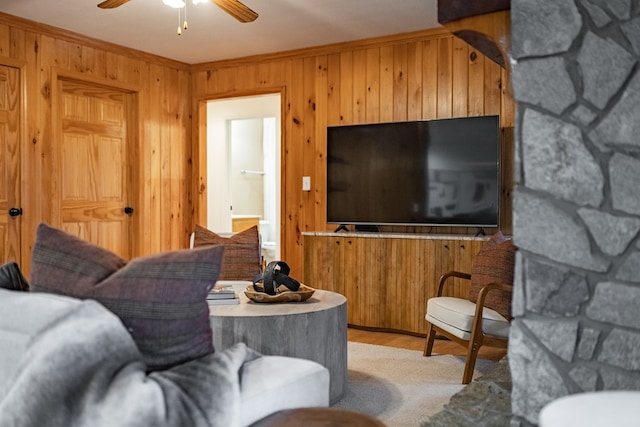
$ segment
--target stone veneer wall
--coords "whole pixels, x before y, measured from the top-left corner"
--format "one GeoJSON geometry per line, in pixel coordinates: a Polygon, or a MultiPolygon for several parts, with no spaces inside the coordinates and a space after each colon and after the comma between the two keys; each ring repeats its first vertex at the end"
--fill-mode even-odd
{"type": "Polygon", "coordinates": [[[518,104],[516,132],[516,188],[514,196],[514,242],[519,248],[514,296],[514,320],[510,339],[509,356],[513,385],[512,398],[513,426],[535,425],[542,407],[555,398],[584,391],[619,389],[640,389],[640,173],[640,0],[511,0],[512,47],[511,58],[513,93],[518,104]]]}

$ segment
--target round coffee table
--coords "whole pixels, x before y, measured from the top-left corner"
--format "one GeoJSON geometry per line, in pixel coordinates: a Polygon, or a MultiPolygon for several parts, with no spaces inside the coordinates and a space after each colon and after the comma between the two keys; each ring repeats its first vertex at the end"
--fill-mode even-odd
{"type": "Polygon", "coordinates": [[[342,294],[317,289],[308,301],[277,303],[256,303],[247,298],[244,291],[252,282],[228,282],[218,281],[218,284],[232,284],[241,304],[231,305],[210,305],[210,321],[213,332],[213,345],[216,350],[223,350],[239,342],[244,342],[249,347],[265,355],[276,355],[302,358],[315,361],[326,367],[330,373],[330,403],[335,403],[344,395],[347,379],[347,336],[346,299],[342,294]]]}

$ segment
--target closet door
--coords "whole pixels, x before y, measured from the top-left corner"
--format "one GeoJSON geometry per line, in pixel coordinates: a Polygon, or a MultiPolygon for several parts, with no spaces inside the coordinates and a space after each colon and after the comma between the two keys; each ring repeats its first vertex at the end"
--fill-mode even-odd
{"type": "Polygon", "coordinates": [[[21,211],[20,188],[20,151],[19,136],[20,84],[19,69],[6,66],[0,66],[0,265],[9,261],[20,262],[20,225],[21,211]]]}
{"type": "Polygon", "coordinates": [[[60,177],[59,194],[62,227],[65,231],[108,249],[127,259],[131,258],[132,236],[132,217],[135,213],[131,192],[130,141],[128,129],[128,117],[131,113],[129,93],[82,82],[60,79],[59,83],[59,155],[60,177]]]}

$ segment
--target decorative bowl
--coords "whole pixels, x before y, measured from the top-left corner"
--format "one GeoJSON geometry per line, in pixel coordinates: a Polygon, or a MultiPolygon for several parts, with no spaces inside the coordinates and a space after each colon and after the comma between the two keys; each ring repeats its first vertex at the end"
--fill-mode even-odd
{"type": "Polygon", "coordinates": [[[311,297],[316,290],[301,283],[299,289],[296,291],[291,291],[289,290],[272,295],[263,292],[259,292],[254,289],[252,284],[244,290],[245,295],[252,301],[259,303],[297,302],[305,301],[311,297]]]}

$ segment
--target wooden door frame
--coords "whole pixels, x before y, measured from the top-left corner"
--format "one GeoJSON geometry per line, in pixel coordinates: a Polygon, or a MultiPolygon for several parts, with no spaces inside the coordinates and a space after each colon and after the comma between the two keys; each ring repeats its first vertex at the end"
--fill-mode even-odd
{"type": "MultiPolygon", "coordinates": [[[[286,141],[285,111],[286,89],[285,85],[280,87],[263,88],[259,90],[251,90],[201,96],[193,99],[193,121],[191,150],[192,150],[191,163],[193,170],[191,174],[192,180],[192,216],[188,225],[191,230],[195,230],[195,224],[207,224],[207,196],[208,192],[207,171],[207,103],[211,101],[265,95],[280,94],[280,112],[281,116],[280,123],[280,174],[283,178],[285,168],[284,159],[284,141],[286,141]]],[[[285,194],[286,180],[280,179],[280,216],[279,221],[281,256],[282,256],[284,225],[283,217],[284,207],[282,194],[285,194]]]]}
{"type": "MultiPolygon", "coordinates": [[[[72,81],[88,85],[99,86],[109,90],[121,92],[125,95],[125,106],[132,110],[127,113],[133,123],[127,122],[127,174],[134,194],[129,194],[131,204],[137,209],[138,213],[133,215],[129,232],[130,248],[131,259],[141,254],[141,243],[143,236],[141,205],[141,183],[145,177],[140,175],[143,169],[139,167],[134,167],[131,159],[140,159],[140,144],[143,129],[139,119],[140,115],[140,94],[141,90],[139,86],[132,84],[93,76],[82,73],[52,67],[51,76],[51,125],[53,134],[56,141],[60,141],[60,130],[57,125],[60,121],[60,112],[58,106],[61,95],[58,88],[58,83],[62,80],[72,81]]],[[[60,226],[62,222],[60,217],[61,209],[51,209],[52,216],[51,220],[53,226],[60,226]]],[[[51,153],[53,164],[56,170],[60,170],[60,162],[59,153],[56,151],[51,153]]],[[[59,186],[59,182],[51,185],[59,186]]],[[[53,199],[49,203],[57,203],[53,199]]]]}

